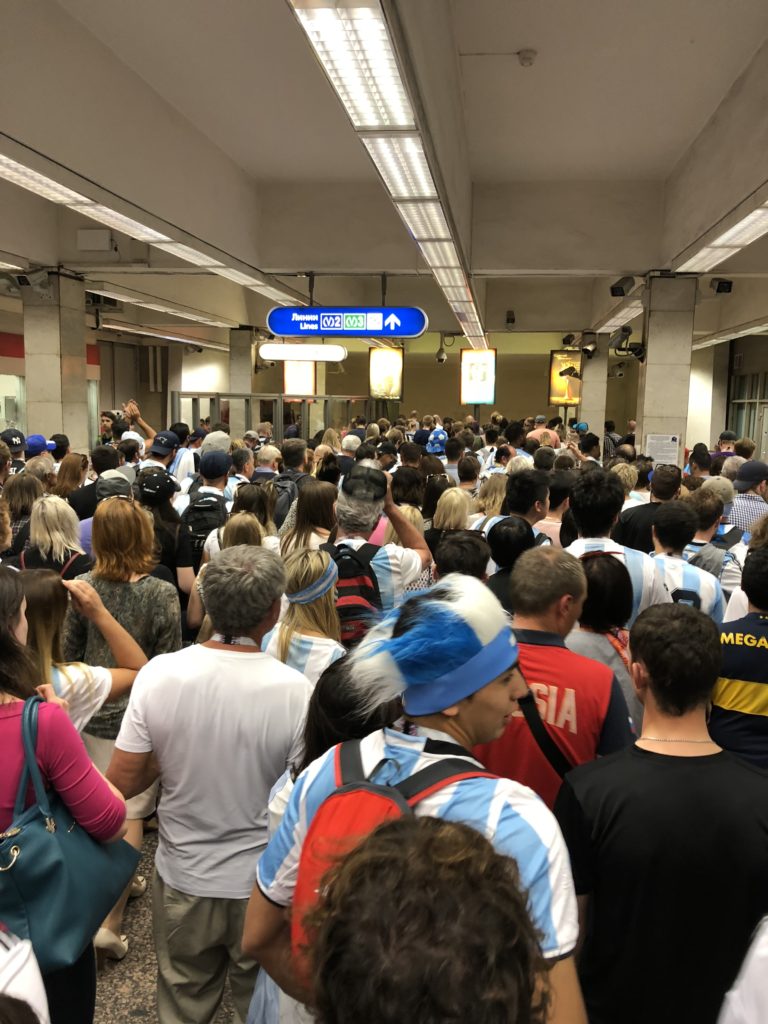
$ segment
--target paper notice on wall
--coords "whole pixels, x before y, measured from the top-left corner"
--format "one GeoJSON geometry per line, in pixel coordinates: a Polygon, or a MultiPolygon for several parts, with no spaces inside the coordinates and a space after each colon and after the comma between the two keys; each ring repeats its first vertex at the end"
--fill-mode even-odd
{"type": "Polygon", "coordinates": [[[644,453],[651,457],[656,464],[678,465],[679,459],[679,435],[648,434],[646,438],[644,453]]]}

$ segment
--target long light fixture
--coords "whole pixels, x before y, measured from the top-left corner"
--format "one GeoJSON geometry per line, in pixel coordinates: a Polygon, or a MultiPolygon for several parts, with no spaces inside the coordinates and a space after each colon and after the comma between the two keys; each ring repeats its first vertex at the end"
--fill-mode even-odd
{"type": "Polygon", "coordinates": [[[643,297],[644,286],[641,286],[621,303],[611,309],[591,330],[603,332],[611,332],[628,323],[644,312],[643,297]]]}
{"type": "Polygon", "coordinates": [[[170,242],[170,237],[144,225],[137,221],[100,204],[88,203],[87,205],[77,206],[72,206],[73,209],[96,221],[130,236],[139,241],[151,243],[156,242],[170,242]]]}
{"type": "Polygon", "coordinates": [[[702,246],[685,260],[673,268],[679,272],[704,272],[709,271],[734,255],[742,248],[754,242],[768,233],[768,202],[747,214],[733,226],[702,246]]]}
{"type": "Polygon", "coordinates": [[[169,314],[207,326],[233,329],[239,326],[238,322],[228,318],[211,315],[205,312],[153,296],[119,285],[114,285],[108,282],[96,282],[86,281],[85,286],[86,292],[114,299],[132,305],[157,312],[169,314]]]}
{"type": "Polygon", "coordinates": [[[31,169],[4,155],[0,154],[0,177],[47,200],[64,205],[82,205],[91,202],[86,197],[31,169]]]}
{"type": "Polygon", "coordinates": [[[487,348],[485,334],[430,163],[424,138],[381,4],[381,0],[288,0],[299,22],[404,223],[418,245],[440,288],[454,290],[446,297],[472,347],[487,348]]]}
{"type": "Polygon", "coordinates": [[[262,359],[270,361],[319,362],[340,362],[347,358],[347,349],[340,345],[334,344],[322,345],[324,344],[278,343],[265,343],[259,346],[259,354],[262,359]]]}
{"type": "Polygon", "coordinates": [[[180,335],[143,326],[127,324],[117,321],[101,322],[99,329],[113,332],[134,334],[158,339],[177,342],[201,348],[224,352],[230,351],[226,346],[217,345],[197,338],[180,335]]]}
{"type": "Polygon", "coordinates": [[[20,265],[0,261],[0,271],[7,271],[20,270],[22,269],[20,265]]]}
{"type": "Polygon", "coordinates": [[[768,320],[758,319],[747,324],[743,324],[738,327],[731,329],[722,330],[706,336],[692,345],[692,350],[696,351],[722,344],[741,337],[768,332],[768,320]]]}

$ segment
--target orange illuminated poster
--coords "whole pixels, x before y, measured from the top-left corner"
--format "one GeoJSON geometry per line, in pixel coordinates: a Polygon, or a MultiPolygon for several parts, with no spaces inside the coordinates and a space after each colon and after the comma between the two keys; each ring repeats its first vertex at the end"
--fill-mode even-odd
{"type": "Polygon", "coordinates": [[[461,351],[460,376],[460,404],[468,406],[486,404],[495,404],[496,376],[496,349],[490,349],[478,350],[464,347],[461,351]]]}
{"type": "Polygon", "coordinates": [[[316,363],[312,361],[293,361],[287,360],[283,363],[284,371],[284,394],[292,396],[314,396],[316,388],[316,363]]]}
{"type": "Polygon", "coordinates": [[[582,359],[580,351],[568,350],[550,351],[549,388],[548,404],[555,407],[562,406],[578,406],[581,401],[581,387],[582,359]]]}
{"type": "Polygon", "coordinates": [[[401,400],[403,383],[403,349],[371,348],[369,359],[369,392],[371,398],[389,400],[401,400]]]}

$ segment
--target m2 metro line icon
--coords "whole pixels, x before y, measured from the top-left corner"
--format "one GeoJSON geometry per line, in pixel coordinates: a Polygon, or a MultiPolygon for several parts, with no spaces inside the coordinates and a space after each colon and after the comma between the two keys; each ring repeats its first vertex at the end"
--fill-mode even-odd
{"type": "Polygon", "coordinates": [[[278,307],[271,309],[267,317],[267,327],[270,333],[278,337],[312,337],[329,336],[359,338],[389,337],[394,338],[415,338],[424,334],[428,327],[427,313],[417,307],[325,307],[278,307]]]}

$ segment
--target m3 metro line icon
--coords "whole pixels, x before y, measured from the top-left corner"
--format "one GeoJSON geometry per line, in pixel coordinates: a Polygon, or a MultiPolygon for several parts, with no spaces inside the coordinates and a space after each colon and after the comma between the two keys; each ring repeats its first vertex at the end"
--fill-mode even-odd
{"type": "Polygon", "coordinates": [[[368,338],[385,336],[395,338],[415,338],[424,334],[428,327],[428,319],[426,313],[418,307],[275,307],[267,315],[267,329],[276,337],[316,337],[328,335],[339,337],[368,338]]]}

